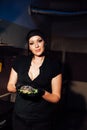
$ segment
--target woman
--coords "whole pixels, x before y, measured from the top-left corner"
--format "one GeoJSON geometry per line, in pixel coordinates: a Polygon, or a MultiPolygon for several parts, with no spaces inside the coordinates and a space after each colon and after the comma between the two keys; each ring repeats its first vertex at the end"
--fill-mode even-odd
{"type": "Polygon", "coordinates": [[[51,130],[51,125],[52,117],[55,111],[55,107],[56,105],[59,101],[61,97],[61,93],[62,79],[61,67],[57,60],[53,59],[52,60],[48,53],[47,55],[46,48],[46,39],[44,35],[40,30],[36,29],[31,31],[27,34],[27,40],[28,44],[29,54],[28,56],[22,56],[18,58],[15,60],[11,70],[10,77],[8,83],[7,88],[9,92],[17,92],[16,97],[14,111],[13,126],[13,130],[51,130]],[[30,90],[33,90],[33,92],[30,92],[30,90]],[[28,92],[27,94],[27,90],[28,87],[28,92]],[[25,92],[24,90],[25,88],[25,92]]]}

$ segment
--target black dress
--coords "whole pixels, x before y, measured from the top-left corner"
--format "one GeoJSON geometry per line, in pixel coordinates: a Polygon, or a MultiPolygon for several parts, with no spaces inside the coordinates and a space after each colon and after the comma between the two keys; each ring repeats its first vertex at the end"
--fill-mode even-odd
{"type": "MultiPolygon", "coordinates": [[[[27,100],[23,98],[17,93],[14,110],[14,116],[16,120],[14,120],[14,130],[22,129],[25,130],[40,130],[38,129],[45,130],[50,130],[51,124],[51,122],[52,116],[55,111],[55,109],[56,105],[47,101],[42,98],[38,99],[40,100],[35,100],[35,101],[30,99],[27,100]]],[[[48,91],[49,92],[51,92],[51,82],[52,78],[56,76],[61,73],[61,66],[58,60],[52,59],[48,56],[46,56],[42,65],[40,68],[40,74],[33,80],[31,80],[28,74],[28,71],[31,64],[31,58],[28,56],[21,56],[14,61],[13,68],[18,74],[18,79],[17,84],[23,84],[36,86],[44,89],[48,91]]]]}

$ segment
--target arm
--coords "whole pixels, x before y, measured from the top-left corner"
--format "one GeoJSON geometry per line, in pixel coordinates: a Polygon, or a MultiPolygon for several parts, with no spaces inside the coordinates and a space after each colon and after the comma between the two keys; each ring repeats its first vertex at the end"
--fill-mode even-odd
{"type": "Polygon", "coordinates": [[[16,72],[12,67],[9,79],[7,86],[7,90],[10,92],[14,92],[15,94],[16,90],[16,86],[15,85],[17,81],[17,73],[16,72]]]}
{"type": "Polygon", "coordinates": [[[45,92],[45,93],[42,97],[46,100],[53,103],[57,103],[60,99],[61,97],[61,93],[62,79],[62,74],[60,74],[58,75],[52,79],[51,85],[52,87],[52,93],[50,93],[46,91],[45,92]]]}

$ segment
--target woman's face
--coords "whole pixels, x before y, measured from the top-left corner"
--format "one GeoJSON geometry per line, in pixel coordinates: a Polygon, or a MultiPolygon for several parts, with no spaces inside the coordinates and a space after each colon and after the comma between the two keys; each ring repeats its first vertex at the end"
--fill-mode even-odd
{"type": "Polygon", "coordinates": [[[34,36],[32,36],[29,40],[29,49],[33,54],[37,56],[41,56],[43,53],[45,49],[44,45],[45,47],[45,42],[42,37],[41,37],[38,35],[34,36]]]}

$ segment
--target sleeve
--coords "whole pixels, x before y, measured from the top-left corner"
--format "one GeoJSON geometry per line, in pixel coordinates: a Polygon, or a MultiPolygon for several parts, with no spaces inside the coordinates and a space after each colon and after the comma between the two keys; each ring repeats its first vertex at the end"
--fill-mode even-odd
{"type": "Polygon", "coordinates": [[[17,73],[19,72],[21,68],[24,63],[24,60],[25,56],[18,56],[18,58],[17,56],[13,62],[12,67],[17,73]]]}
{"type": "Polygon", "coordinates": [[[62,63],[60,61],[56,60],[54,60],[52,64],[52,77],[54,77],[60,74],[62,74],[62,63]]]}

